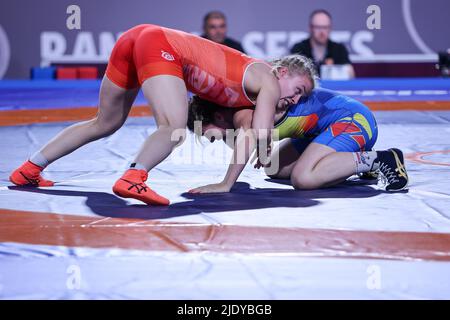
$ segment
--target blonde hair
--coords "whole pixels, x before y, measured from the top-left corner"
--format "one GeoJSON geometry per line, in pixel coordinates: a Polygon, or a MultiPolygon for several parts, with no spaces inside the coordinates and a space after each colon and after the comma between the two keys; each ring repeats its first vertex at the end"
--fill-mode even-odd
{"type": "Polygon", "coordinates": [[[287,68],[289,73],[295,75],[302,75],[308,77],[312,83],[314,89],[318,84],[319,77],[316,70],[315,66],[312,60],[304,56],[296,54],[292,54],[294,55],[290,55],[270,61],[272,68],[273,74],[277,76],[279,69],[283,67],[287,68]]]}

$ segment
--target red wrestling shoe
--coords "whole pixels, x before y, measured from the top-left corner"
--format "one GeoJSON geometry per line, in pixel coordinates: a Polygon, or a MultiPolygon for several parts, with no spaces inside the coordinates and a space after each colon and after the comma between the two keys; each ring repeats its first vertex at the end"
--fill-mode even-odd
{"type": "Polygon", "coordinates": [[[151,190],[149,186],[145,184],[148,176],[147,172],[145,170],[129,169],[124,174],[119,180],[117,180],[113,187],[113,192],[117,195],[123,198],[133,198],[141,201],[149,205],[169,205],[170,201],[151,190]]]}
{"type": "Polygon", "coordinates": [[[49,187],[54,185],[54,181],[46,180],[40,175],[44,168],[40,167],[28,160],[12,173],[9,179],[11,182],[18,186],[24,186],[45,187],[49,187]]]}

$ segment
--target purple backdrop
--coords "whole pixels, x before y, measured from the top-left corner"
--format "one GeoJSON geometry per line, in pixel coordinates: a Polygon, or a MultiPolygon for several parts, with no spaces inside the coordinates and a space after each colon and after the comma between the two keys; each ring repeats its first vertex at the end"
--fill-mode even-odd
{"type": "Polygon", "coordinates": [[[133,0],[79,0],[75,1],[57,0],[13,0],[0,2],[0,78],[28,78],[30,67],[61,62],[105,62],[119,33],[139,23],[152,23],[192,32],[201,32],[202,17],[208,10],[220,9],[228,16],[230,36],[241,41],[248,54],[262,58],[271,58],[285,54],[293,44],[307,36],[309,12],[320,7],[329,10],[334,18],[333,38],[347,45],[353,61],[433,61],[436,57],[436,52],[450,47],[450,21],[448,15],[450,11],[450,0],[346,0],[334,1],[318,0],[312,1],[290,0],[266,1],[246,0],[197,0],[183,1],[179,0],[165,1],[133,0]],[[81,30],[69,30],[66,26],[67,6],[77,4],[81,10],[81,30]],[[365,11],[373,3],[381,8],[381,30],[369,30],[366,24],[369,14],[365,11]]]}

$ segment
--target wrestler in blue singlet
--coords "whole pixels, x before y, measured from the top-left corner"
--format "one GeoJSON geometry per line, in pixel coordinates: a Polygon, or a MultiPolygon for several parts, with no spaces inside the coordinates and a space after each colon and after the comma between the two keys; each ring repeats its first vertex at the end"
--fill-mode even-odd
{"type": "Polygon", "coordinates": [[[339,152],[354,152],[371,150],[376,142],[378,131],[376,121],[372,113],[367,106],[356,100],[334,91],[319,88],[314,90],[309,96],[301,98],[297,104],[290,107],[285,116],[275,124],[275,128],[279,131],[279,139],[290,138],[295,148],[301,153],[305,150],[309,143],[314,142],[328,146],[339,152]]]}

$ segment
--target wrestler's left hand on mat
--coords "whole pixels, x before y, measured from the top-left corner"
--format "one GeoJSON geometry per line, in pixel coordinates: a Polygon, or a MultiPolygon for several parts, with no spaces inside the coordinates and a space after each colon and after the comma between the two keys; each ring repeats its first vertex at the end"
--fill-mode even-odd
{"type": "Polygon", "coordinates": [[[229,192],[231,188],[227,185],[224,183],[217,183],[215,184],[211,184],[196,188],[192,189],[187,192],[191,193],[220,193],[229,192]]]}
{"type": "Polygon", "coordinates": [[[252,159],[250,161],[254,166],[255,169],[259,169],[262,167],[266,167],[270,166],[270,162],[271,146],[269,145],[267,149],[266,163],[263,163],[258,155],[258,151],[254,152],[253,155],[252,159]]]}
{"type": "Polygon", "coordinates": [[[259,169],[263,167],[266,168],[264,167],[269,167],[271,163],[269,160],[269,163],[265,164],[261,163],[259,159],[258,158],[255,164],[254,163],[254,168],[257,169],[259,169]]]}

